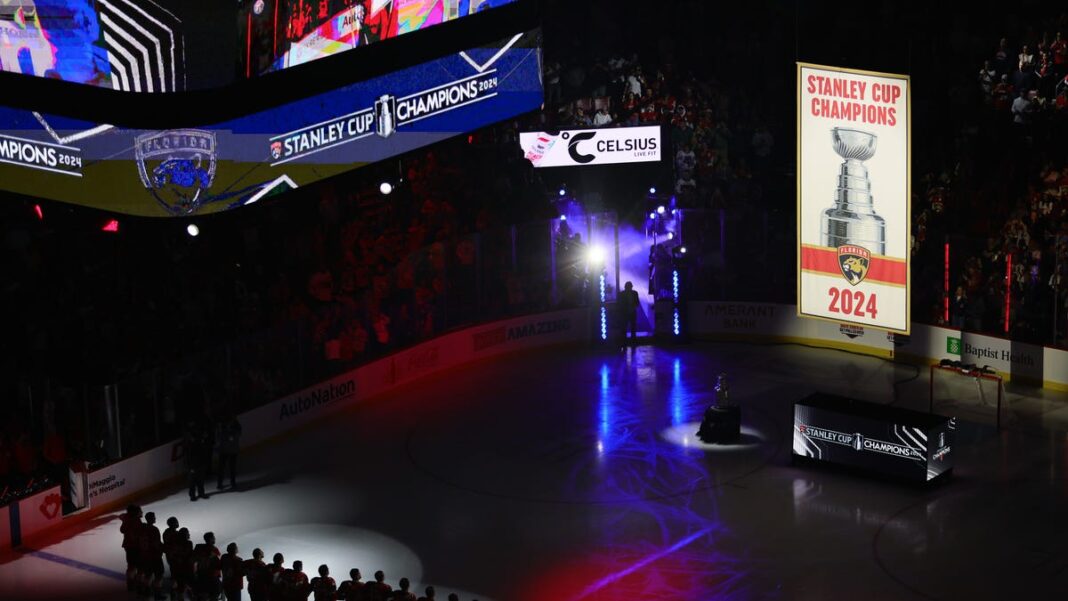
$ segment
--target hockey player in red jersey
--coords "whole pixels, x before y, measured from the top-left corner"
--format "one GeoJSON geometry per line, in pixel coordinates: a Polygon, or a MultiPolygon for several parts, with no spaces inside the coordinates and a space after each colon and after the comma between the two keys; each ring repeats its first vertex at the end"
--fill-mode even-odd
{"type": "Polygon", "coordinates": [[[257,548],[253,552],[251,559],[245,560],[243,568],[244,573],[248,581],[248,587],[249,596],[251,601],[266,601],[269,582],[269,574],[267,570],[267,566],[263,560],[264,554],[261,549],[257,548]]]}
{"type": "Polygon", "coordinates": [[[342,601],[363,601],[364,597],[364,588],[365,584],[362,580],[362,575],[359,569],[353,568],[349,571],[350,579],[341,583],[338,589],[338,599],[342,601]]]}
{"type": "Polygon", "coordinates": [[[323,564],[318,569],[319,575],[311,580],[310,585],[314,601],[338,601],[336,581],[329,575],[329,569],[327,565],[323,564]]]}
{"type": "Polygon", "coordinates": [[[120,519],[120,531],[123,535],[122,547],[125,551],[127,567],[126,573],[127,589],[131,591],[135,590],[139,577],[138,562],[138,537],[140,533],[142,511],[138,505],[129,505],[126,512],[120,519]]]}

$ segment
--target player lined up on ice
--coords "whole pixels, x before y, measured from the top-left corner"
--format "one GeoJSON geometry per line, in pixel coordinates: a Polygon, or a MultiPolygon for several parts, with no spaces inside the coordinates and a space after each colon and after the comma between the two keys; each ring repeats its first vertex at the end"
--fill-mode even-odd
{"type": "MultiPolygon", "coordinates": [[[[293,561],[290,568],[285,568],[283,554],[275,553],[271,564],[265,564],[263,550],[253,549],[252,558],[245,560],[241,557],[237,543],[230,542],[224,555],[215,545],[216,539],[212,531],[203,535],[204,542],[193,546],[188,528],[181,528],[176,517],[168,517],[166,530],[161,534],[155,524],[155,516],[151,511],[143,516],[140,506],[130,505],[119,521],[127,562],[127,588],[143,596],[154,595],[156,599],[165,600],[163,560],[165,556],[171,576],[169,593],[171,599],[216,600],[224,596],[227,601],[240,601],[247,577],[249,598],[253,601],[305,601],[311,597],[316,601],[418,601],[410,591],[410,580],[401,577],[396,591],[386,582],[384,572],[376,570],[373,582],[363,582],[360,569],[350,569],[349,579],[337,585],[325,564],[318,567],[318,576],[309,580],[300,561],[293,561]]],[[[428,586],[419,601],[436,601],[433,586],[428,586]]],[[[460,601],[455,593],[449,595],[448,601],[460,601]]]]}

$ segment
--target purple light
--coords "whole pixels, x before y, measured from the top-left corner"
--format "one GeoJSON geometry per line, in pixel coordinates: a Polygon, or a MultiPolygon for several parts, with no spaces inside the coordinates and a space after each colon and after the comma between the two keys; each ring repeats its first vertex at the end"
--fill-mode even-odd
{"type": "Polygon", "coordinates": [[[625,569],[608,575],[598,580],[585,589],[579,596],[575,597],[575,601],[579,601],[590,596],[609,585],[671,554],[684,548],[713,530],[712,526],[708,527],[682,539],[670,546],[657,552],[648,555],[625,569]]]}

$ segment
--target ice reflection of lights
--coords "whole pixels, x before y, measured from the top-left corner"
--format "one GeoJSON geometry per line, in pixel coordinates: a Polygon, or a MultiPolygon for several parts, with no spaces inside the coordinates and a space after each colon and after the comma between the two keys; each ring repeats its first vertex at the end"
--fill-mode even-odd
{"type": "Polygon", "coordinates": [[[607,364],[602,364],[600,370],[599,420],[598,439],[597,447],[599,453],[604,453],[605,447],[604,442],[609,440],[611,433],[611,404],[609,380],[609,369],[607,364]]]}
{"type": "Polygon", "coordinates": [[[673,426],[678,426],[684,420],[684,406],[687,395],[681,380],[681,358],[675,357],[673,363],[673,383],[669,398],[671,407],[671,418],[673,426]]]}
{"type": "Polygon", "coordinates": [[[607,586],[651,564],[680,550],[713,531],[714,527],[707,527],[678,541],[669,547],[647,555],[635,563],[622,570],[608,575],[594,582],[574,599],[578,601],[596,593],[607,586]]]}

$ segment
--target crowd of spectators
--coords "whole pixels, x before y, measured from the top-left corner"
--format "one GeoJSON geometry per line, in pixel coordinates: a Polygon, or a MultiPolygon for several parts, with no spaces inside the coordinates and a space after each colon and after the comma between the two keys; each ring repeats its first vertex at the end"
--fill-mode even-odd
{"type": "Polygon", "coordinates": [[[1064,344],[1068,312],[1068,145],[1065,141],[1068,130],[1068,47],[1061,32],[1034,32],[1015,43],[1003,36],[983,61],[974,95],[976,106],[960,129],[958,162],[940,171],[927,173],[914,183],[913,228],[914,285],[918,316],[925,321],[1044,344],[1064,344]],[[950,280],[944,281],[945,244],[950,250],[950,280]]]}
{"type": "MultiPolygon", "coordinates": [[[[234,541],[228,544],[223,554],[217,546],[214,532],[203,533],[203,542],[194,545],[188,528],[181,527],[178,519],[172,516],[166,520],[167,528],[162,533],[156,525],[156,515],[152,512],[144,513],[140,506],[131,504],[120,518],[120,529],[127,567],[125,577],[128,591],[135,597],[162,600],[183,601],[188,598],[194,601],[240,601],[246,588],[252,601],[305,601],[311,596],[316,601],[417,601],[409,579],[401,578],[396,589],[386,581],[384,571],[375,571],[373,581],[363,581],[359,568],[349,569],[349,579],[338,584],[325,564],[318,566],[316,577],[308,578],[301,560],[293,560],[287,569],[283,553],[275,553],[270,564],[264,561],[265,553],[256,547],[248,560],[241,557],[238,545],[234,541]]],[[[418,601],[433,601],[438,598],[434,586],[427,586],[418,601]]],[[[449,593],[448,601],[460,601],[457,593],[449,593]]]]}

